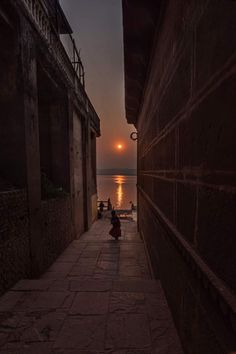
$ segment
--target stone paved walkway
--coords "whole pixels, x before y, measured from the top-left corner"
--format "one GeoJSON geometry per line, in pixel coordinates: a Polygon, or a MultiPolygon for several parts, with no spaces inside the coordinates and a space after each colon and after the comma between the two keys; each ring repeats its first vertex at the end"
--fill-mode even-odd
{"type": "Polygon", "coordinates": [[[0,300],[0,354],[7,354],[131,354],[178,354],[182,352],[165,298],[159,281],[151,279],[143,244],[136,231],[136,223],[131,221],[122,221],[122,237],[120,241],[111,240],[108,234],[110,227],[109,220],[102,220],[96,222],[89,232],[85,233],[79,240],[75,240],[39,280],[23,280],[17,283],[14,288],[3,296],[0,300]]]}

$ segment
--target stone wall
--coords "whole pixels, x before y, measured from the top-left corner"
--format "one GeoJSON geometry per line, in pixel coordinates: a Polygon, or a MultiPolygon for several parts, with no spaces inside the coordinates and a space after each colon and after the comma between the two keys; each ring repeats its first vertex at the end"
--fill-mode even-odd
{"type": "Polygon", "coordinates": [[[68,197],[64,197],[42,201],[42,213],[41,236],[43,239],[43,251],[44,257],[42,260],[42,267],[39,268],[46,270],[56,259],[70,243],[74,239],[73,229],[73,225],[71,205],[71,201],[69,195],[68,197]]]}
{"type": "MultiPolygon", "coordinates": [[[[11,190],[13,191],[0,192],[0,286],[0,295],[21,279],[32,277],[32,266],[30,254],[30,236],[27,198],[25,190],[11,190]]],[[[74,238],[73,229],[73,224],[70,197],[63,197],[59,198],[42,201],[41,208],[41,232],[43,256],[40,260],[38,267],[42,272],[46,270],[64,250],[74,238]]]]}
{"type": "Polygon", "coordinates": [[[236,138],[236,107],[235,103],[236,83],[236,3],[232,1],[180,1],[170,0],[163,9],[161,25],[155,38],[149,77],[137,125],[139,134],[138,149],[140,217],[140,228],[149,249],[156,274],[161,277],[186,353],[196,354],[227,353],[236,349],[235,336],[235,299],[234,292],[236,288],[236,244],[235,240],[236,228],[236,190],[235,186],[236,168],[235,142],[236,138]]]}
{"type": "Polygon", "coordinates": [[[94,193],[91,197],[92,213],[92,222],[94,222],[97,218],[97,202],[98,198],[97,193],[95,195],[94,193]]]}
{"type": "MultiPolygon", "coordinates": [[[[90,173],[91,169],[90,158],[90,129],[95,127],[96,134],[99,135],[99,120],[70,59],[67,55],[58,35],[53,28],[53,20],[49,14],[43,10],[41,1],[36,1],[34,7],[30,2],[9,0],[0,2],[0,37],[1,41],[0,64],[0,108],[1,114],[0,133],[0,221],[0,293],[14,284],[18,279],[27,277],[38,278],[76,236],[76,217],[82,221],[79,230],[79,234],[90,225],[91,214],[90,173]],[[85,127],[80,141],[87,147],[83,152],[80,144],[74,152],[74,140],[73,111],[74,107],[80,112],[85,127]],[[86,190],[80,194],[79,207],[75,210],[75,190],[76,168],[85,177],[80,179],[80,185],[86,190]],[[17,195],[22,192],[1,193],[7,187],[27,189],[27,199],[24,191],[22,199],[17,195]],[[79,164],[78,157],[83,157],[79,164]],[[77,153],[77,161],[73,158],[77,153]]],[[[77,188],[77,197],[81,188],[77,188]]],[[[65,20],[63,25],[69,26],[65,20]]],[[[62,10],[58,7],[60,14],[62,10]]]]}
{"type": "Polygon", "coordinates": [[[0,294],[1,294],[21,278],[27,278],[30,274],[30,255],[29,232],[29,222],[27,204],[27,198],[25,190],[11,190],[13,191],[0,192],[0,294]]]}
{"type": "Polygon", "coordinates": [[[86,182],[84,165],[85,167],[85,144],[83,140],[84,130],[84,124],[82,116],[79,116],[75,110],[73,112],[73,164],[74,186],[73,184],[74,190],[74,208],[75,232],[77,237],[83,233],[85,229],[85,220],[86,216],[85,205],[85,199],[86,193],[85,186],[86,182]]]}
{"type": "MultiPolygon", "coordinates": [[[[0,175],[19,188],[24,188],[26,175],[25,162],[24,120],[22,98],[22,81],[19,77],[21,73],[20,56],[20,50],[19,33],[17,29],[19,28],[19,22],[12,11],[12,17],[7,24],[2,20],[1,13],[4,12],[4,8],[0,10],[0,41],[1,45],[0,64],[0,110],[1,114],[0,125],[0,175]]],[[[1,6],[7,5],[5,2],[1,2],[1,6]]],[[[10,6],[8,12],[12,10],[10,6]]],[[[7,19],[7,11],[5,15],[7,19]]]]}

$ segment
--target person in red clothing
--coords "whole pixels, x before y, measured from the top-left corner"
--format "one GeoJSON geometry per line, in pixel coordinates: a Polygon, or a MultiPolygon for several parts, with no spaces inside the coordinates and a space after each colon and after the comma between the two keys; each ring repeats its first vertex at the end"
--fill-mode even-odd
{"type": "Polygon", "coordinates": [[[111,231],[110,229],[109,234],[117,240],[118,240],[119,237],[121,237],[121,225],[119,217],[117,216],[115,210],[112,210],[111,215],[112,215],[111,220],[111,224],[113,225],[111,231]]]}

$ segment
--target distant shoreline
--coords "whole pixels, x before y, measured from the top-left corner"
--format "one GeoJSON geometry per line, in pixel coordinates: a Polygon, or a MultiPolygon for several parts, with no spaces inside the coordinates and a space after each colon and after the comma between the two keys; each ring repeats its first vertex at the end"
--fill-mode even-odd
{"type": "Polygon", "coordinates": [[[137,175],[137,171],[134,169],[98,169],[97,171],[97,175],[120,175],[135,176],[137,175]]]}

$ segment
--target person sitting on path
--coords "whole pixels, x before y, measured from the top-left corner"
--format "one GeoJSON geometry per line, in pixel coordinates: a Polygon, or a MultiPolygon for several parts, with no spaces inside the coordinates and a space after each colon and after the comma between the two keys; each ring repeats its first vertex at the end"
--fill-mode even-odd
{"type": "Polygon", "coordinates": [[[121,225],[119,217],[117,216],[115,210],[112,210],[111,215],[112,215],[111,219],[111,223],[113,226],[109,233],[109,234],[117,240],[118,240],[119,237],[121,237],[121,225]]]}
{"type": "Polygon", "coordinates": [[[104,204],[102,200],[99,205],[99,211],[102,213],[104,209],[104,204]]]}
{"type": "Polygon", "coordinates": [[[135,207],[132,201],[130,201],[131,207],[131,211],[134,211],[135,209],[135,207]]]}

